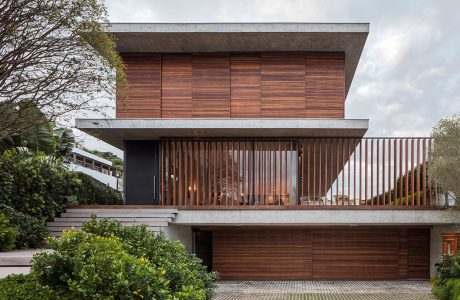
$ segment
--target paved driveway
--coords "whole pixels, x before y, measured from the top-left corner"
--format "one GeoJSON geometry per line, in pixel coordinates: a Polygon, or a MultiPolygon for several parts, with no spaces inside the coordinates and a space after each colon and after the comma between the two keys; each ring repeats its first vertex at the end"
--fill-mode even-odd
{"type": "Polygon", "coordinates": [[[295,300],[384,300],[435,300],[436,298],[432,295],[429,283],[421,281],[220,281],[215,292],[213,299],[220,300],[233,300],[237,299],[252,300],[280,300],[284,299],[295,300]]]}

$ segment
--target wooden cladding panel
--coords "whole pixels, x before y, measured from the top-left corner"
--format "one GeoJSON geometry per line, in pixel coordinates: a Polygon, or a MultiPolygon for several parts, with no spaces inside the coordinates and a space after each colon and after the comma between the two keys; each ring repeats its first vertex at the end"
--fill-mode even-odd
{"type": "Polygon", "coordinates": [[[123,56],[127,67],[127,74],[129,85],[127,92],[129,99],[127,106],[117,102],[117,117],[131,117],[146,118],[150,117],[179,118],[344,118],[344,53],[283,52],[279,53],[228,54],[133,54],[123,56]]]}
{"type": "MultiPolygon", "coordinates": [[[[313,279],[370,279],[370,275],[374,279],[394,279],[399,278],[399,262],[398,257],[399,235],[400,229],[375,228],[338,228],[336,229],[329,229],[315,230],[313,236],[313,279]]],[[[429,260],[424,262],[429,266],[429,260]]]]}
{"type": "Polygon", "coordinates": [[[193,95],[192,106],[193,111],[191,115],[195,118],[230,118],[230,56],[222,54],[215,54],[213,55],[193,55],[192,60],[193,69],[192,72],[192,91],[193,95]]]}
{"type": "Polygon", "coordinates": [[[161,93],[162,97],[161,110],[163,118],[191,118],[193,109],[192,102],[192,55],[162,55],[162,84],[161,93]]]}
{"type": "Polygon", "coordinates": [[[265,280],[308,280],[315,279],[328,280],[345,279],[354,280],[405,279],[429,279],[429,250],[430,228],[374,227],[329,227],[319,228],[297,227],[240,227],[238,228],[214,228],[213,233],[213,269],[219,272],[222,279],[227,280],[248,280],[252,279],[265,280]]]}
{"type": "Polygon", "coordinates": [[[407,236],[408,240],[407,246],[408,248],[408,278],[421,279],[429,278],[430,271],[429,266],[426,262],[430,260],[430,233],[429,229],[419,228],[413,228],[408,230],[407,236]]]}
{"type": "Polygon", "coordinates": [[[127,89],[123,93],[129,98],[123,103],[117,102],[116,118],[129,118],[133,117],[142,118],[157,118],[161,117],[161,55],[150,55],[148,56],[127,56],[123,58],[126,66],[126,75],[128,83],[127,89]]]}
{"type": "Polygon", "coordinates": [[[261,116],[267,118],[303,118],[305,115],[305,72],[304,53],[262,53],[261,58],[261,116]]]}
{"type": "Polygon", "coordinates": [[[344,118],[345,88],[345,75],[344,71],[345,61],[343,53],[326,54],[322,53],[315,54],[311,53],[306,56],[305,61],[305,81],[306,93],[305,97],[306,103],[305,117],[311,118],[320,116],[326,118],[344,118]]]}
{"type": "Polygon", "coordinates": [[[260,59],[260,55],[256,54],[248,54],[244,55],[232,55],[231,60],[231,118],[257,118],[261,116],[261,82],[260,59]]]}
{"type": "Polygon", "coordinates": [[[213,269],[219,272],[222,279],[226,280],[239,279],[270,280],[270,279],[289,280],[303,280],[312,278],[311,235],[311,231],[307,229],[293,228],[294,229],[272,228],[256,228],[234,229],[230,228],[228,229],[217,229],[213,231],[213,269]]]}

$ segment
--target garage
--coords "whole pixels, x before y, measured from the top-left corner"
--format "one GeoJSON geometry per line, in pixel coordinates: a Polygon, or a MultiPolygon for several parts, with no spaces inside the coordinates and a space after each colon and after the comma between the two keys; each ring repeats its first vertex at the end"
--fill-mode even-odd
{"type": "Polygon", "coordinates": [[[210,244],[212,256],[212,269],[219,272],[222,280],[341,280],[352,279],[356,280],[387,279],[429,279],[430,229],[417,227],[413,228],[401,227],[357,227],[345,226],[343,227],[231,227],[212,228],[210,238],[206,241],[210,244]]]}

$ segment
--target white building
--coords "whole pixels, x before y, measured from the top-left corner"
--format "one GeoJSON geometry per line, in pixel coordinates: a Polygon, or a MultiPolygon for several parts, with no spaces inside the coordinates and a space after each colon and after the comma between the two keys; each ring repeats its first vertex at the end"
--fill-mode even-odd
{"type": "Polygon", "coordinates": [[[70,156],[70,166],[72,170],[86,174],[107,185],[117,190],[121,189],[118,178],[117,174],[117,170],[112,166],[112,162],[108,160],[78,148],[74,148],[70,156]]]}

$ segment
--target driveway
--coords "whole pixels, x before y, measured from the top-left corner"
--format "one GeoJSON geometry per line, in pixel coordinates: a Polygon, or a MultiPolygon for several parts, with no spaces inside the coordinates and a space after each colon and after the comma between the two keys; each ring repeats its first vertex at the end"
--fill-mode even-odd
{"type": "Polygon", "coordinates": [[[280,300],[284,299],[295,300],[385,300],[434,300],[436,299],[431,292],[431,287],[428,282],[420,281],[220,281],[212,299],[219,300],[234,300],[239,299],[250,300],[254,299],[273,300],[280,300]]]}

